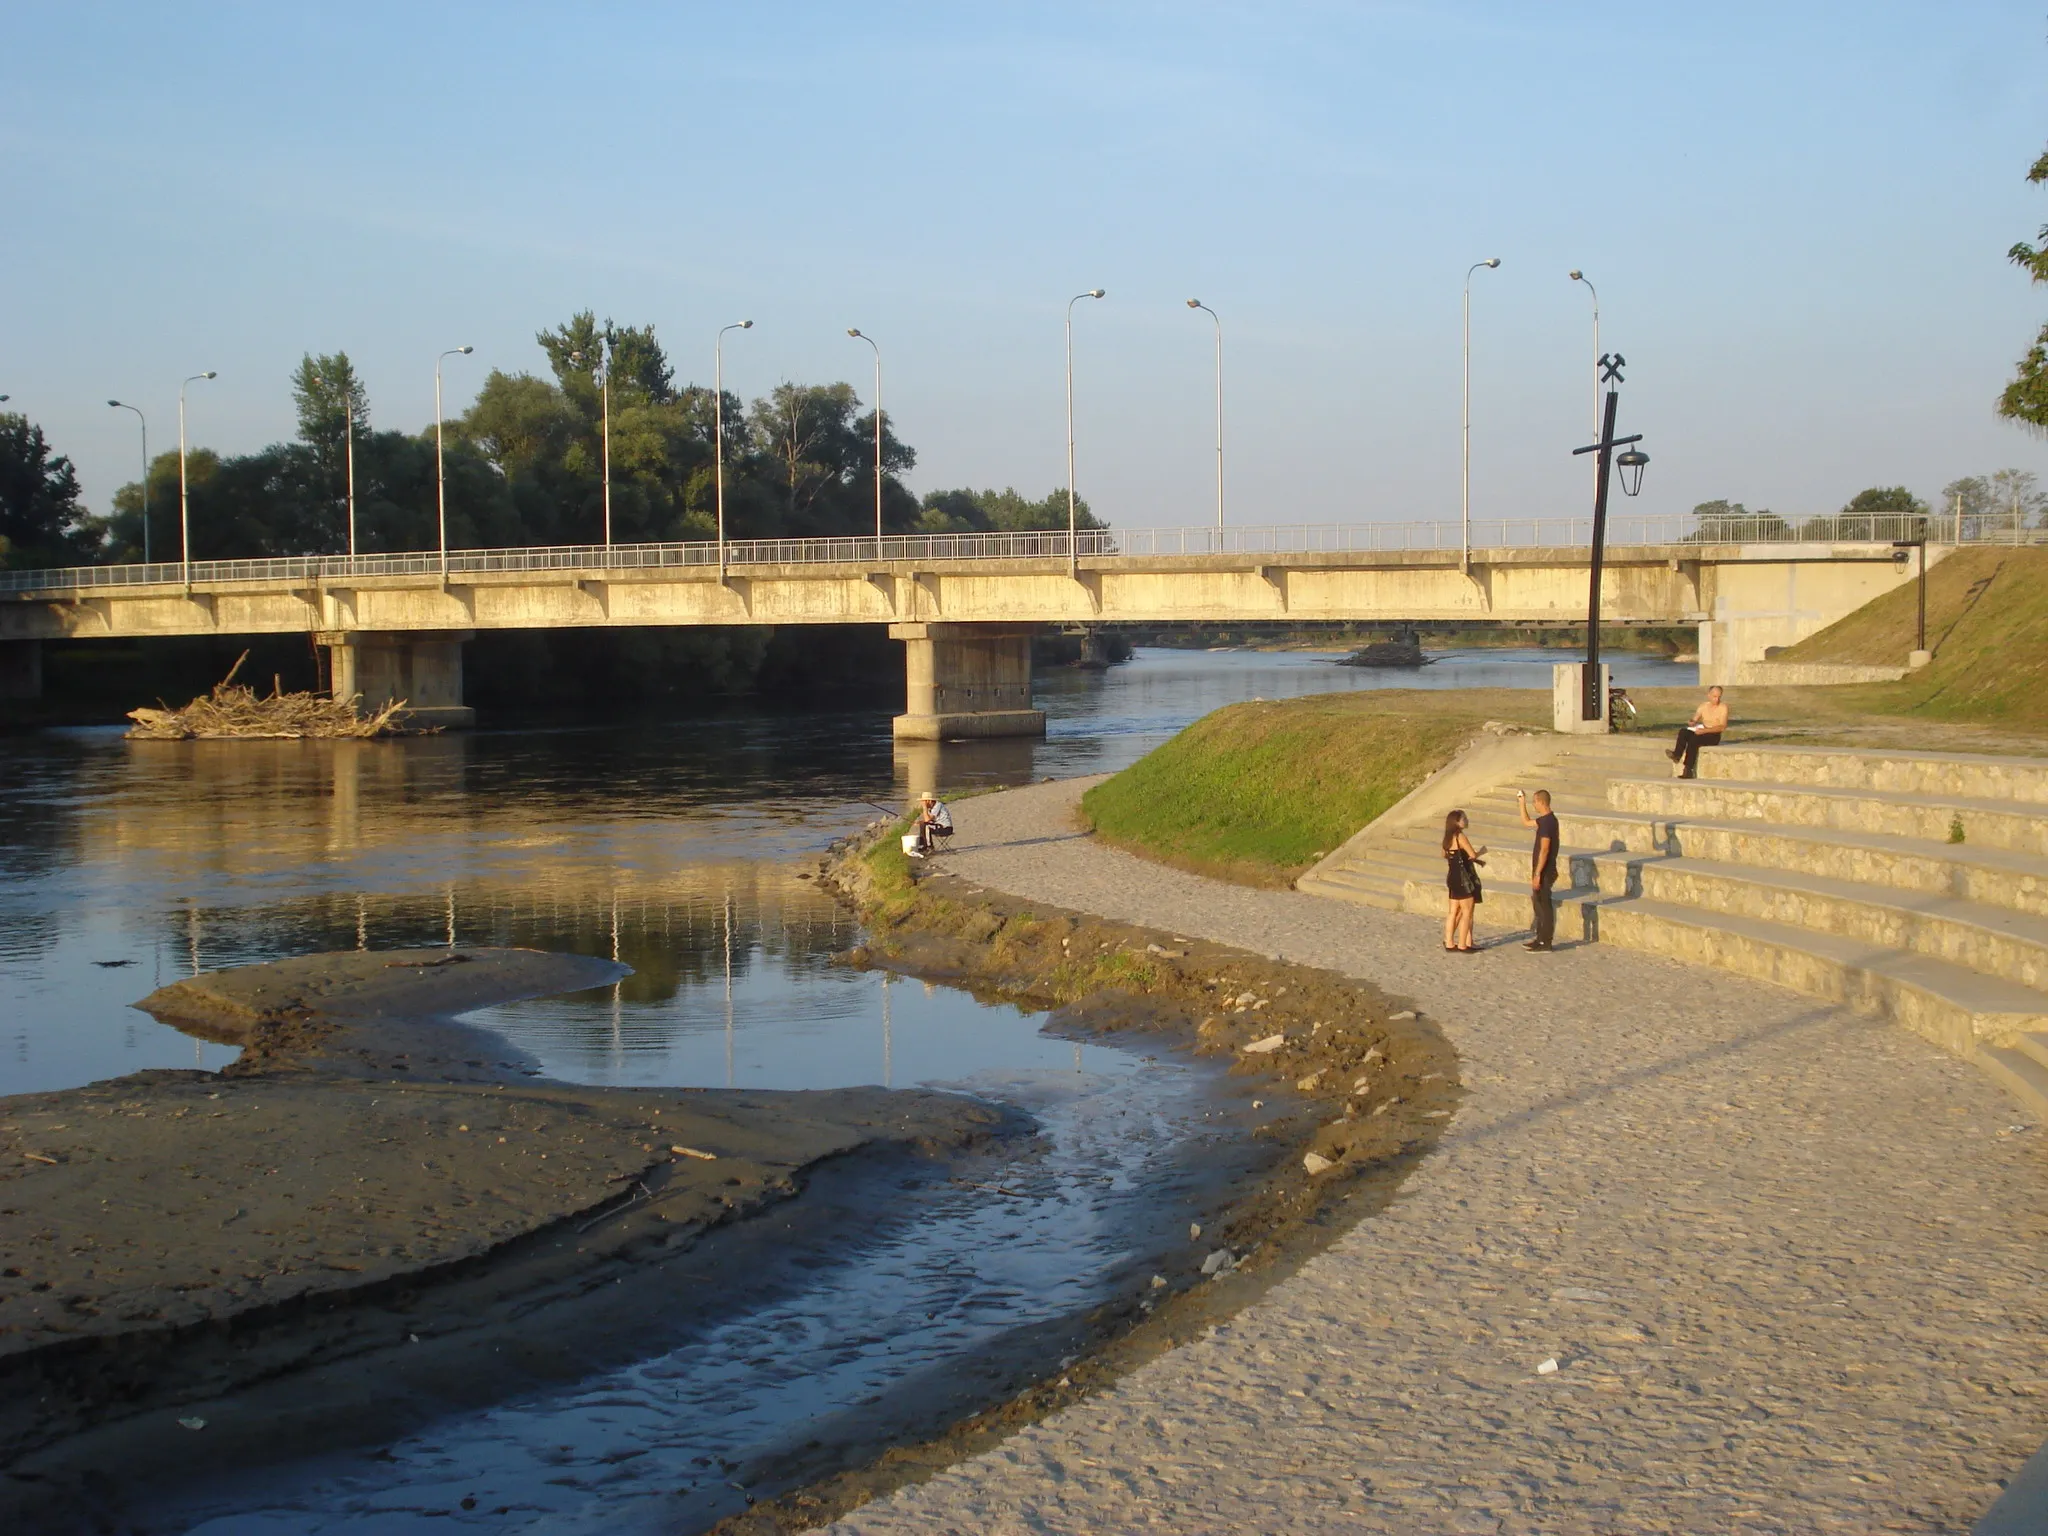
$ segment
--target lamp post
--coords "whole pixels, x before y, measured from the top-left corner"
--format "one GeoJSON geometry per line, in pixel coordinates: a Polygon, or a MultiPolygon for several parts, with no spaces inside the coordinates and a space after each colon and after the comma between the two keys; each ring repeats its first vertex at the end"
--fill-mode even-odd
{"type": "Polygon", "coordinates": [[[1598,358],[1598,383],[1606,384],[1600,437],[1596,443],[1573,450],[1574,455],[1597,453],[1594,515],[1592,527],[1586,663],[1582,672],[1581,720],[1598,721],[1605,717],[1606,704],[1601,685],[1599,634],[1601,590],[1610,466],[1618,468],[1625,495],[1637,496],[1649,455],[1633,447],[1616,456],[1613,449],[1641,442],[1642,433],[1616,439],[1614,433],[1618,404],[1618,389],[1625,360],[1619,353],[1598,358]]]}
{"type": "Polygon", "coordinates": [[[179,448],[181,581],[188,589],[190,584],[189,510],[187,470],[186,386],[193,382],[217,378],[217,371],[207,371],[185,378],[179,386],[179,448]]]}
{"type": "Polygon", "coordinates": [[[882,362],[878,342],[857,328],[848,328],[849,337],[867,342],[874,351],[875,377],[874,413],[875,417],[874,448],[874,476],[877,559],[881,559],[880,542],[883,537],[883,423],[882,362]]]}
{"type": "Polygon", "coordinates": [[[437,494],[437,514],[441,573],[444,581],[448,572],[448,553],[445,496],[445,480],[442,396],[442,361],[449,355],[469,355],[474,351],[471,345],[463,345],[442,352],[437,356],[435,375],[437,494]]]}
{"type": "Polygon", "coordinates": [[[1917,531],[1915,537],[1892,541],[1896,559],[1904,561],[1907,551],[1918,549],[1916,645],[1908,665],[1916,668],[1926,664],[1928,657],[1926,638],[1926,546],[1928,541],[1929,517],[1923,513],[1917,517],[1917,531]]]}
{"type": "Polygon", "coordinates": [[[1592,338],[1596,377],[1593,392],[1592,422],[1595,433],[1599,433],[1601,421],[1601,396],[1598,360],[1601,356],[1600,341],[1600,314],[1597,290],[1580,269],[1572,269],[1568,275],[1570,280],[1584,284],[1592,300],[1592,338]]]}
{"type": "Polygon", "coordinates": [[[1067,451],[1070,575],[1078,577],[1077,514],[1076,509],[1072,349],[1073,306],[1082,299],[1100,299],[1106,296],[1106,289],[1096,288],[1070,298],[1066,312],[1065,347],[1067,451]]]}
{"type": "Polygon", "coordinates": [[[1463,403],[1461,453],[1461,570],[1469,571],[1471,547],[1470,513],[1470,298],[1472,277],[1478,270],[1499,268],[1501,258],[1495,257],[1474,264],[1469,268],[1465,278],[1463,294],[1463,403]]]}
{"type": "Polygon", "coordinates": [[[714,438],[717,535],[720,582],[724,582],[727,569],[727,559],[723,489],[722,374],[722,338],[727,331],[751,329],[755,323],[750,319],[721,327],[715,341],[714,399],[714,438]]]}
{"type": "MultiPolygon", "coordinates": [[[[146,418],[140,408],[111,398],[107,403],[110,407],[129,410],[135,413],[141,426],[142,469],[141,486],[142,548],[144,565],[151,563],[151,542],[148,503],[149,458],[148,454],[146,418]]],[[[9,397],[0,394],[0,402],[9,397]]]]}
{"type": "Polygon", "coordinates": [[[1190,298],[1186,303],[1188,308],[1209,313],[1214,323],[1215,335],[1215,435],[1217,526],[1220,533],[1224,525],[1224,452],[1223,427],[1223,339],[1220,318],[1214,310],[1199,300],[1190,298]]]}

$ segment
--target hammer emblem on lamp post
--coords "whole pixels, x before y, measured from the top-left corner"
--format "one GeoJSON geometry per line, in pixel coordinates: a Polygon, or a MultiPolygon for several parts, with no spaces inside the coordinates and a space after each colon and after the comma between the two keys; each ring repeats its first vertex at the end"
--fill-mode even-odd
{"type": "Polygon", "coordinates": [[[1614,449],[1639,443],[1643,434],[1615,437],[1618,396],[1625,360],[1619,352],[1598,357],[1599,382],[1606,385],[1599,442],[1573,450],[1574,455],[1598,453],[1594,512],[1592,525],[1586,661],[1582,673],[1582,720],[1597,721],[1605,717],[1607,704],[1602,685],[1599,635],[1601,591],[1610,471],[1611,467],[1619,467],[1624,493],[1632,497],[1638,494],[1649,455],[1631,446],[1617,456],[1614,449]]]}

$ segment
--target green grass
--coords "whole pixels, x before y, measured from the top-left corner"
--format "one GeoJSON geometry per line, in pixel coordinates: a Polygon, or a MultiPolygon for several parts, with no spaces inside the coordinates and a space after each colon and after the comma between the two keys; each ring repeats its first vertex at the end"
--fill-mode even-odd
{"type": "MultiPolygon", "coordinates": [[[[1983,547],[1960,550],[1933,566],[1928,573],[1927,640],[1935,658],[1929,666],[1897,683],[1838,690],[1843,702],[1877,715],[2037,728],[2048,726],[2048,549],[1983,547]]],[[[1916,631],[1916,583],[1908,582],[1784,652],[1777,659],[1792,662],[1838,662],[1899,665],[1913,647],[1916,631]]]]}
{"type": "Polygon", "coordinates": [[[1548,696],[1493,690],[1458,693],[1425,693],[1402,690],[1239,704],[1214,712],[1082,797],[1083,813],[1102,840],[1179,867],[1256,885],[1283,885],[1385,811],[1451,758],[1487,718],[1536,723],[1548,696]]]}

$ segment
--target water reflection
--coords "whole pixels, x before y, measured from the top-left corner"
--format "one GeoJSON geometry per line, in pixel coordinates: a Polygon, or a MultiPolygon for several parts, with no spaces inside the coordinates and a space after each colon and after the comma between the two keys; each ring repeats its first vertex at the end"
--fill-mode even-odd
{"type": "MultiPolygon", "coordinates": [[[[127,1008],[153,986],[191,971],[334,947],[505,941],[618,957],[636,967],[620,1005],[662,1003],[724,971],[722,905],[730,896],[737,979],[759,968],[803,970],[851,941],[842,914],[789,877],[792,863],[920,790],[1018,782],[1120,768],[1207,711],[1237,700],[1386,687],[1548,686],[1551,651],[1454,653],[1416,674],[1337,668],[1330,653],[1145,651],[1124,668],[1042,673],[1034,686],[1050,720],[1046,740],[892,744],[886,710],[798,715],[743,711],[678,722],[462,734],[384,742],[129,742],[110,730],[43,732],[0,740],[0,1093],[59,1087],[149,1066],[216,1065],[230,1058],[220,1047],[195,1045],[127,1008]]],[[[1645,657],[1620,657],[1616,675],[1629,686],[1690,681],[1696,671],[1645,657]]]]}

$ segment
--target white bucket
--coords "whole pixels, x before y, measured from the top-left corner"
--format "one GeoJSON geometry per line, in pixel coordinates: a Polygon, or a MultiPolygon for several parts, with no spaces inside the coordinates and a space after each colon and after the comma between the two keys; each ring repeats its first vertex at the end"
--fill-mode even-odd
{"type": "Polygon", "coordinates": [[[902,850],[905,855],[913,855],[918,851],[919,835],[913,832],[902,836],[901,840],[902,850]]]}

